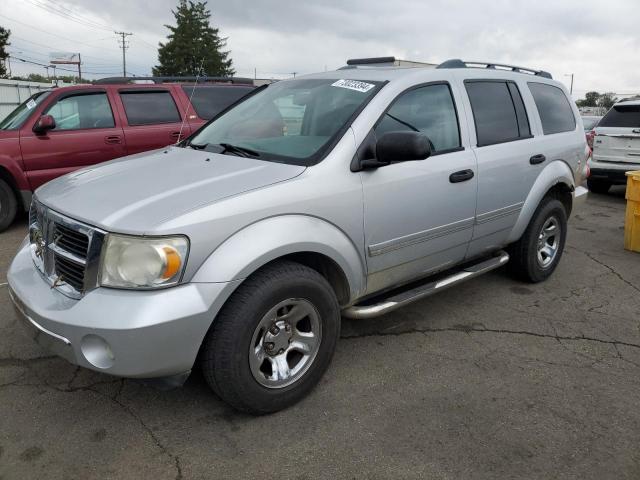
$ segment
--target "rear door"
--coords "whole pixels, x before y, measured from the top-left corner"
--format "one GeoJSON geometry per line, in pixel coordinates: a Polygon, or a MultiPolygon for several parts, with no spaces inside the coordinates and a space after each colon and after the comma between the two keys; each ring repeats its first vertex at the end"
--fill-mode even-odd
{"type": "Polygon", "coordinates": [[[640,102],[620,103],[614,106],[603,118],[596,129],[593,155],[594,161],[609,163],[626,164],[640,164],[640,102]]]}
{"type": "Polygon", "coordinates": [[[82,167],[113,159],[126,154],[122,127],[119,123],[118,117],[114,115],[106,89],[83,89],[60,94],[51,100],[41,113],[53,116],[57,126],[44,134],[36,134],[31,130],[40,116],[30,119],[21,131],[20,143],[26,172],[31,188],[35,189],[52,179],[82,167]]]}
{"type": "Polygon", "coordinates": [[[188,122],[183,122],[184,114],[178,106],[173,96],[170,88],[159,87],[149,88],[120,88],[117,93],[117,99],[122,114],[128,155],[159,148],[176,143],[180,140],[185,138],[192,132],[188,122]]]}
{"type": "Polygon", "coordinates": [[[480,77],[464,80],[464,86],[469,104],[468,111],[472,113],[469,123],[473,126],[472,147],[478,161],[478,195],[476,216],[472,239],[467,256],[474,257],[499,248],[505,243],[511,230],[514,226],[528,194],[539,172],[543,169],[543,164],[532,164],[531,158],[543,154],[542,145],[533,138],[530,120],[522,98],[521,87],[514,80],[500,79],[488,79],[480,77]]]}

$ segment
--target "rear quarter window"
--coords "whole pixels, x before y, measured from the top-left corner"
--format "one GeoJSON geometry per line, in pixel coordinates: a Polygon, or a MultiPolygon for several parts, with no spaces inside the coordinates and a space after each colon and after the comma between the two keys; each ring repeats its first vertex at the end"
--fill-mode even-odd
{"type": "Polygon", "coordinates": [[[603,118],[598,125],[598,127],[612,127],[635,128],[640,128],[640,105],[628,105],[620,104],[612,107],[603,118]]]}
{"type": "Polygon", "coordinates": [[[168,91],[151,91],[121,91],[120,96],[124,105],[126,116],[130,126],[180,122],[181,120],[177,107],[170,92],[168,91]]]}
{"type": "Polygon", "coordinates": [[[186,95],[191,99],[191,103],[197,115],[204,120],[210,120],[226,108],[240,99],[252,91],[254,87],[230,86],[192,86],[184,85],[182,88],[186,95]]]}
{"type": "Polygon", "coordinates": [[[552,85],[534,82],[529,82],[528,85],[534,99],[541,121],[543,129],[543,133],[546,135],[572,131],[576,129],[576,120],[570,103],[563,90],[552,85]]]}

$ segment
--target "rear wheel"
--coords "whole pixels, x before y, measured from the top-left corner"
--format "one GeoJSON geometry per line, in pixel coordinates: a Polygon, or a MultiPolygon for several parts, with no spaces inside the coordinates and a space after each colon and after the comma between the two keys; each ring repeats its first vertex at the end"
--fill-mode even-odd
{"type": "Polygon", "coordinates": [[[16,216],[17,208],[17,200],[13,190],[9,184],[0,178],[0,232],[5,231],[11,224],[16,216]]]}
{"type": "Polygon", "coordinates": [[[520,240],[510,246],[509,252],[511,257],[508,265],[510,270],[516,277],[529,282],[536,283],[547,279],[553,272],[557,266],[562,255],[566,239],[567,227],[567,215],[564,205],[557,199],[550,197],[546,197],[541,202],[520,240]]]}
{"type": "Polygon", "coordinates": [[[588,179],[587,183],[589,191],[599,194],[607,194],[612,184],[606,180],[588,179]]]}
{"type": "Polygon", "coordinates": [[[227,302],[219,314],[205,340],[202,353],[202,369],[207,382],[222,399],[237,409],[254,414],[263,414],[278,411],[299,401],[317,384],[330,363],[340,331],[340,310],[334,291],[323,276],[308,267],[292,262],[276,262],[258,271],[243,283],[227,302]]]}

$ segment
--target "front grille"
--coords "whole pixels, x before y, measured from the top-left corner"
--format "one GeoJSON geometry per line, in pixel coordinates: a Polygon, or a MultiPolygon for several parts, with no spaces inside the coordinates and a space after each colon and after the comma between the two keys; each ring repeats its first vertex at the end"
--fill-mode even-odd
{"type": "Polygon", "coordinates": [[[70,285],[79,292],[84,292],[84,278],[85,270],[84,265],[79,264],[65,258],[58,254],[54,254],[54,265],[56,273],[63,283],[64,282],[70,285]]]}
{"type": "Polygon", "coordinates": [[[89,245],[89,239],[87,235],[74,230],[59,223],[55,223],[54,230],[54,243],[59,247],[83,259],[86,259],[89,245]]]}
{"type": "Polygon", "coordinates": [[[29,233],[33,261],[50,285],[71,298],[80,298],[84,293],[97,285],[97,275],[100,252],[105,235],[102,231],[64,216],[50,209],[34,200],[29,213],[29,233]]]}

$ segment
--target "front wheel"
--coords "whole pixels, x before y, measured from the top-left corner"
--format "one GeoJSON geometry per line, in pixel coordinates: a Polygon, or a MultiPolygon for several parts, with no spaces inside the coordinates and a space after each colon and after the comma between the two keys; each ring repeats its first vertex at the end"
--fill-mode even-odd
{"type": "Polygon", "coordinates": [[[567,214],[564,205],[557,199],[547,196],[540,204],[523,235],[517,242],[510,246],[509,252],[510,256],[509,269],[517,277],[528,282],[535,283],[545,280],[551,275],[557,266],[563,253],[567,231],[567,214]]]}
{"type": "Polygon", "coordinates": [[[13,190],[9,184],[0,178],[0,232],[5,231],[11,224],[16,216],[18,204],[13,190]]]}
{"type": "Polygon", "coordinates": [[[317,272],[299,263],[284,261],[264,267],[246,280],[231,297],[220,312],[205,340],[202,353],[202,369],[207,382],[220,397],[234,408],[254,414],[263,414],[278,411],[299,401],[317,384],[330,363],[340,333],[340,309],[333,290],[324,277],[317,272]]]}

